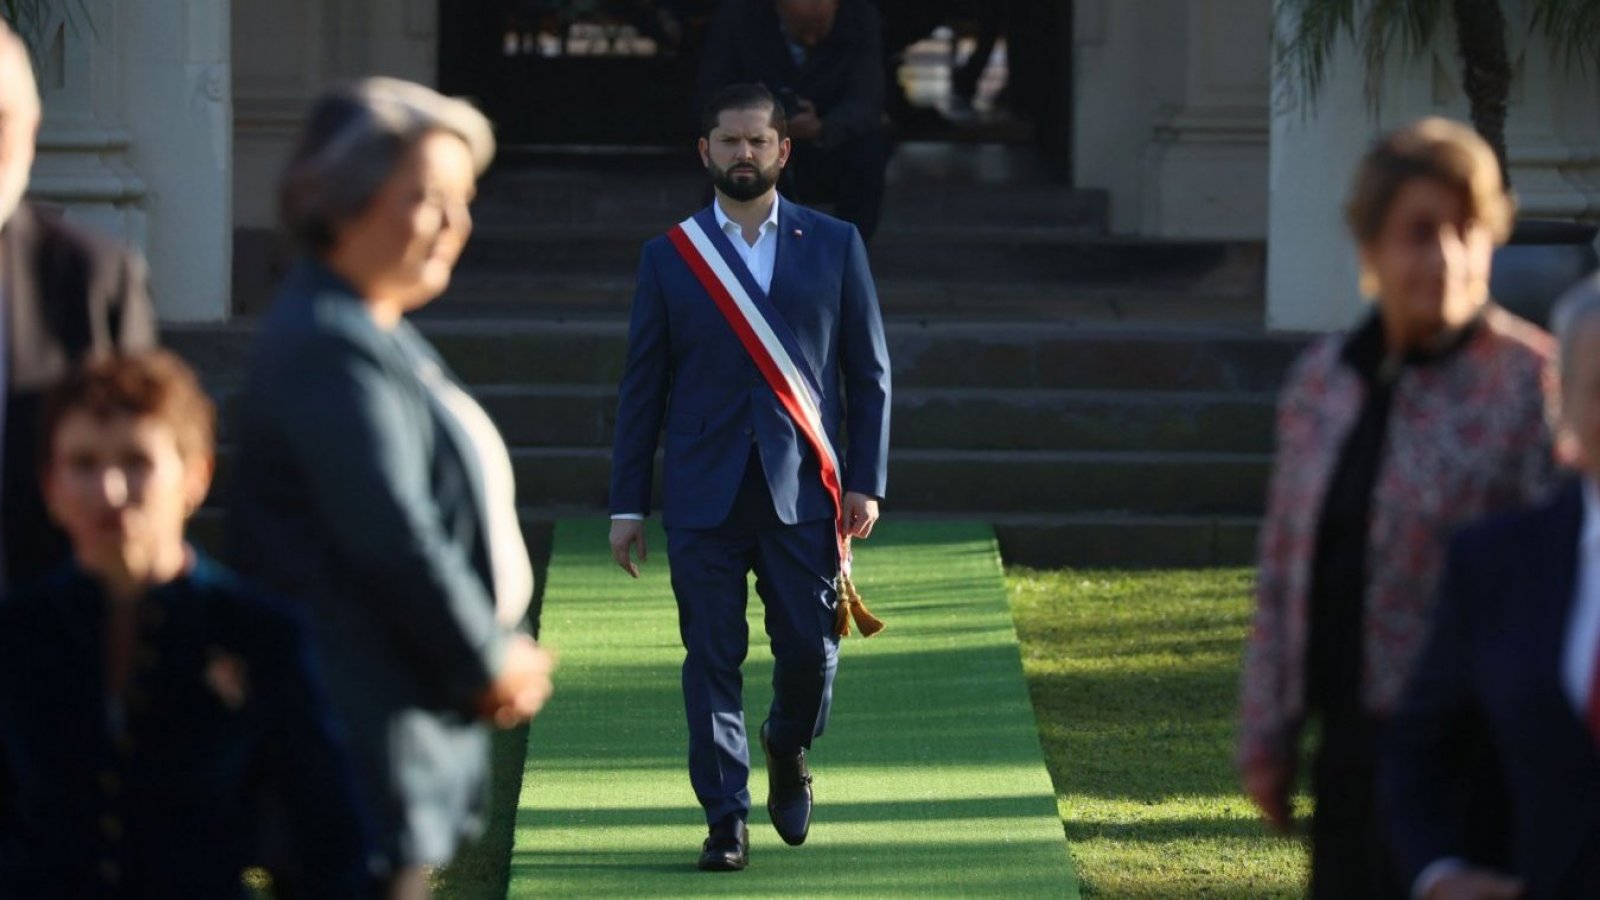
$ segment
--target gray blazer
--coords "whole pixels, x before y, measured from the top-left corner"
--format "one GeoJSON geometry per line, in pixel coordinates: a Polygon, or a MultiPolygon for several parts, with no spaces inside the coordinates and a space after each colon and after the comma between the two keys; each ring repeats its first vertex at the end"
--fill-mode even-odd
{"type": "Polygon", "coordinates": [[[20,585],[56,567],[70,556],[67,539],[47,517],[38,483],[39,422],[44,395],[77,365],[90,356],[147,350],[157,345],[156,317],[148,294],[145,262],[135,249],[80,229],[24,202],[0,228],[0,300],[5,305],[3,326],[5,375],[3,444],[0,474],[0,533],[4,556],[3,571],[9,584],[20,585]]]}
{"type": "Polygon", "coordinates": [[[456,425],[417,374],[422,366],[442,364],[422,336],[404,321],[389,332],[377,327],[352,289],[320,264],[307,260],[293,270],[261,327],[235,421],[239,455],[230,514],[231,552],[238,569],[279,593],[305,602],[316,628],[331,692],[351,734],[363,799],[376,825],[378,850],[391,865],[440,864],[452,857],[459,839],[476,831],[483,805],[487,771],[487,730],[472,716],[472,703],[498,670],[509,633],[495,622],[489,557],[480,514],[482,479],[475,461],[457,452],[456,425]]]}

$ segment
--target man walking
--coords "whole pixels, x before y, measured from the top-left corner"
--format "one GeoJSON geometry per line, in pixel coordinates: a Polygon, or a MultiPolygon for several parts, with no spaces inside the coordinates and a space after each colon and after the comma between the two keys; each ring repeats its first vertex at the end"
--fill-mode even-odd
{"type": "Polygon", "coordinates": [[[706,107],[698,150],[715,186],[715,203],[644,246],[634,298],[626,366],[620,387],[611,490],[611,546],[616,563],[635,577],[646,553],[642,519],[649,511],[657,435],[665,428],[663,516],[685,659],[682,676],[689,735],[689,776],[710,828],[698,865],[705,870],[743,870],[748,855],[749,767],[740,667],[747,653],[746,578],[754,570],[775,662],[773,704],[758,734],[768,763],[768,811],[782,840],[796,846],[807,838],[812,796],[804,752],[825,728],[837,658],[836,586],[851,538],[869,537],[885,490],[890,376],[881,318],[862,239],[854,226],[781,199],[774,185],[790,154],[783,108],[763,86],[735,84],[716,93],[706,107]]]}

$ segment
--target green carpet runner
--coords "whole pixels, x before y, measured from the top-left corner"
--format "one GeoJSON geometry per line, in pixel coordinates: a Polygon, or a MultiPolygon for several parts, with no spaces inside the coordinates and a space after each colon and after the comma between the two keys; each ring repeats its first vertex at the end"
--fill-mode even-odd
{"type": "MultiPolygon", "coordinates": [[[[868,641],[854,635],[843,642],[831,724],[810,755],[817,802],[808,843],[799,849],[784,846],[764,814],[765,775],[758,747],[752,760],[751,867],[742,873],[701,873],[693,866],[705,828],[687,779],[679,673],[681,655],[662,533],[653,531],[643,579],[633,583],[610,559],[605,522],[562,522],[557,529],[543,612],[543,641],[561,655],[556,696],[532,726],[510,867],[510,897],[843,896],[1078,897],[1077,888],[1025,685],[993,536],[987,527],[965,524],[910,524],[889,522],[857,547],[856,578],[873,611],[888,622],[888,631],[868,641]]],[[[745,671],[747,727],[758,727],[770,698],[770,658],[752,585],[749,608],[752,647],[745,671]]]]}

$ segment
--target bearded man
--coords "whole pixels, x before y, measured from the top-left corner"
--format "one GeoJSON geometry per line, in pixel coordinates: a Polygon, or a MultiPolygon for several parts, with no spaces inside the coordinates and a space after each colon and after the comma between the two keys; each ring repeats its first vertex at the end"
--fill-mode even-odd
{"type": "Polygon", "coordinates": [[[626,365],[620,386],[610,497],[612,555],[634,578],[647,553],[642,519],[650,512],[657,437],[665,428],[662,516],[683,645],[682,682],[688,726],[690,779],[710,829],[697,865],[713,871],[743,870],[748,857],[749,765],[740,669],[748,648],[746,575],[754,570],[774,658],[773,703],[759,733],[768,768],[768,815],[783,842],[798,846],[808,834],[813,794],[805,754],[827,722],[838,651],[838,584],[851,539],[870,536],[885,491],[891,377],[880,312],[863,242],[855,226],[781,199],[775,185],[791,151],[782,104],[762,85],[744,84],[723,88],[707,103],[698,150],[715,188],[714,203],[644,247],[633,304],[626,365]]]}

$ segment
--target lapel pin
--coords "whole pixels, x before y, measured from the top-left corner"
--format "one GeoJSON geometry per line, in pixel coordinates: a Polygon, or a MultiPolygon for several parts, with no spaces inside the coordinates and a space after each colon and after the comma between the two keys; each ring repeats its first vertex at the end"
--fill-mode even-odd
{"type": "Polygon", "coordinates": [[[803,232],[802,229],[796,228],[793,231],[793,235],[798,238],[803,236],[803,232]]]}

